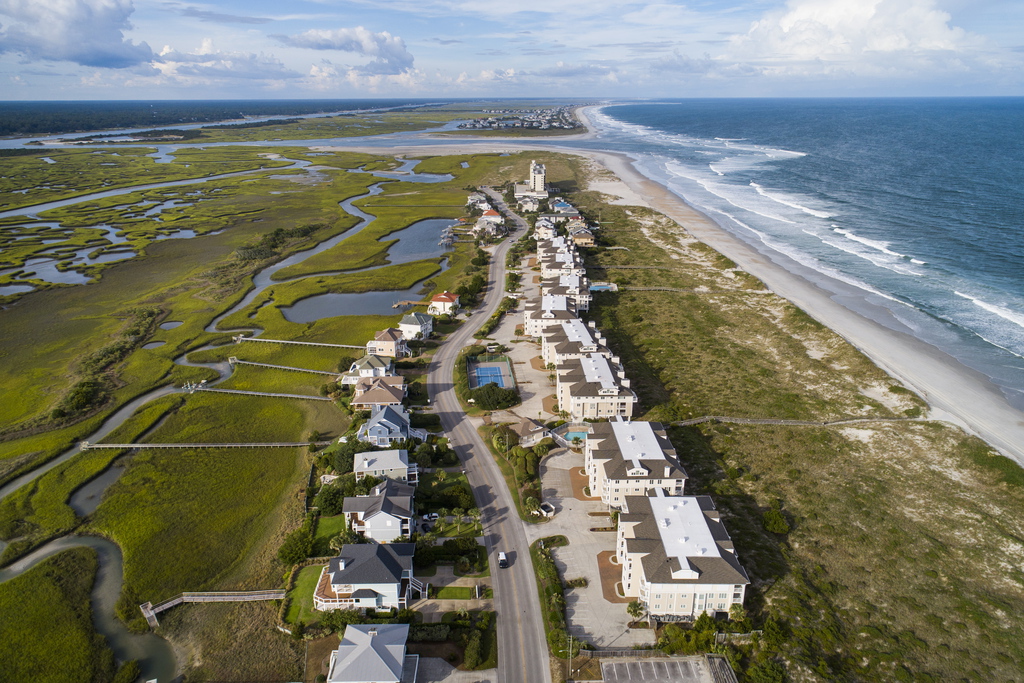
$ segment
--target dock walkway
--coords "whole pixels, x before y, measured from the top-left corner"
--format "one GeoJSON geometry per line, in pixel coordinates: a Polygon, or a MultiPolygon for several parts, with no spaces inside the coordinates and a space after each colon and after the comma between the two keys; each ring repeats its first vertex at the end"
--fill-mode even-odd
{"type": "Polygon", "coordinates": [[[349,345],[322,343],[298,341],[293,341],[269,339],[258,337],[250,337],[242,335],[232,336],[233,341],[237,344],[244,342],[258,342],[303,345],[337,348],[360,349],[365,349],[364,345],[349,345]]]}
{"type": "Polygon", "coordinates": [[[148,601],[139,606],[150,627],[155,628],[159,626],[157,614],[179,604],[185,603],[208,602],[242,602],[284,599],[286,593],[282,588],[273,590],[225,592],[184,592],[170,599],[154,605],[148,601]]]}

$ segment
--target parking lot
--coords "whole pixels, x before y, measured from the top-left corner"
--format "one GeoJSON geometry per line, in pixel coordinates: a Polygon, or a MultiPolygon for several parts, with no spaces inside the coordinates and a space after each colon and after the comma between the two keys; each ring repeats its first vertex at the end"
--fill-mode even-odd
{"type": "Polygon", "coordinates": [[[604,683],[615,683],[641,681],[648,683],[712,683],[711,673],[702,658],[695,657],[684,659],[602,662],[602,672],[604,683]]]}

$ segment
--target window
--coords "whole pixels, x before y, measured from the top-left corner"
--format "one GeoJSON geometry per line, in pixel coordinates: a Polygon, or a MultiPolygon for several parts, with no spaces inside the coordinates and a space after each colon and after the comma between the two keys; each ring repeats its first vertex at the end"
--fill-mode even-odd
{"type": "Polygon", "coordinates": [[[724,608],[726,607],[725,603],[719,603],[717,607],[720,610],[726,609],[724,608]]]}
{"type": "Polygon", "coordinates": [[[727,598],[727,594],[726,593],[722,593],[717,596],[721,599],[723,599],[727,598]]]}
{"type": "Polygon", "coordinates": [[[655,594],[655,598],[660,599],[662,597],[661,594],[657,594],[656,596],[655,594]]]}

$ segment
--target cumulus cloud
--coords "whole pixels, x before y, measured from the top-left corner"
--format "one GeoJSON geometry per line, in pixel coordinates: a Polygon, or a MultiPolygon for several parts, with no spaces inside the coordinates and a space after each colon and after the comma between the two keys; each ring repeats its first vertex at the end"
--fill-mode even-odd
{"type": "Polygon", "coordinates": [[[125,68],[149,61],[154,54],[146,42],[136,44],[124,37],[124,31],[131,28],[129,17],[135,11],[131,0],[0,0],[0,52],[12,52],[21,54],[31,60],[67,61],[86,66],[98,67],[125,68]]]}
{"type": "Polygon", "coordinates": [[[271,36],[284,44],[293,47],[321,50],[332,50],[353,53],[372,58],[370,62],[354,69],[359,72],[370,75],[396,75],[413,71],[414,57],[408,51],[402,38],[386,32],[375,33],[361,26],[353,28],[343,28],[331,30],[313,29],[293,36],[279,35],[271,36]]]}
{"type": "Polygon", "coordinates": [[[862,0],[856,3],[845,0],[790,0],[786,9],[771,13],[753,24],[747,34],[733,37],[729,50],[731,58],[770,61],[777,66],[787,63],[820,64],[823,70],[842,63],[844,69],[858,70],[858,66],[885,65],[886,69],[899,68],[901,58],[916,64],[929,60],[944,62],[957,55],[973,51],[981,46],[981,39],[951,24],[951,15],[935,7],[935,0],[862,0]]]}

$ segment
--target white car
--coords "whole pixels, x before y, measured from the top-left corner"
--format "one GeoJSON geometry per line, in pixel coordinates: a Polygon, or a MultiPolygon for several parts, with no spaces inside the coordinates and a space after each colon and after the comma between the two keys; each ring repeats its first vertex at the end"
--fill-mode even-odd
{"type": "Polygon", "coordinates": [[[439,515],[436,513],[423,514],[422,519],[425,521],[435,522],[439,519],[439,515]]]}

